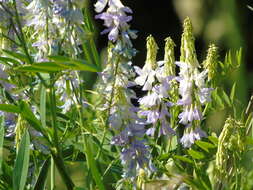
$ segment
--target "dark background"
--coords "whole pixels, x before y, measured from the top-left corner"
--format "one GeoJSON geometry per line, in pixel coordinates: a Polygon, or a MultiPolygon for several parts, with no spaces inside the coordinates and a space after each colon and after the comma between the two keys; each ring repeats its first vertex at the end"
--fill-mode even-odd
{"type": "MultiPolygon", "coordinates": [[[[133,41],[135,48],[139,51],[133,61],[135,65],[143,66],[146,55],[146,48],[145,46],[146,38],[149,34],[153,35],[157,42],[159,47],[158,60],[163,58],[164,48],[164,39],[170,35],[176,44],[176,59],[179,60],[180,46],[180,42],[182,31],[182,21],[187,15],[192,19],[196,40],[196,46],[199,62],[204,60],[208,46],[211,42],[216,44],[219,47],[220,61],[223,61],[226,53],[230,50],[237,50],[242,47],[243,49],[243,62],[240,71],[227,80],[227,85],[229,89],[233,82],[237,82],[240,100],[245,103],[247,102],[250,95],[253,91],[253,12],[246,6],[250,5],[253,6],[253,0],[158,0],[154,1],[140,0],[122,0],[123,4],[130,7],[133,11],[133,19],[131,22],[131,28],[138,30],[138,38],[133,41]]],[[[107,44],[107,36],[98,35],[97,43],[101,51],[107,44]]],[[[104,27],[103,26],[103,21],[95,20],[98,31],[102,31],[104,27]]]]}

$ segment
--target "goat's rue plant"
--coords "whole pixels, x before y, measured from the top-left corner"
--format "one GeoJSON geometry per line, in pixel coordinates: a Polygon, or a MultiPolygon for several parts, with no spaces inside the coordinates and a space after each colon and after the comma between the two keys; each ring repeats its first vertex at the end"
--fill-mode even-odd
{"type": "Polygon", "coordinates": [[[229,90],[224,90],[222,80],[241,65],[242,50],[228,53],[223,62],[219,60],[218,49],[213,43],[209,47],[205,61],[199,62],[196,51],[192,25],[189,18],[184,19],[180,58],[175,57],[174,50],[176,45],[170,37],[165,39],[164,54],[163,60],[157,60],[158,46],[152,34],[147,37],[146,46],[146,59],[141,69],[132,61],[138,51],[133,46],[132,40],[137,39],[137,32],[130,27],[133,11],[119,0],[99,0],[94,3],[94,11],[98,14],[92,19],[88,0],[6,0],[0,2],[1,19],[0,24],[0,145],[0,190],[25,190],[65,189],[72,190],[97,189],[101,190],[110,189],[122,190],[147,189],[154,187],[164,187],[170,189],[252,189],[250,179],[253,174],[253,168],[248,167],[252,162],[252,127],[253,123],[252,98],[245,109],[239,109],[236,93],[236,84],[229,90]],[[108,35],[108,43],[106,56],[98,52],[94,38],[95,31],[94,22],[102,20],[106,28],[100,33],[108,35]],[[211,126],[214,114],[226,109],[222,130],[215,133],[211,126]],[[81,176],[82,182],[76,180],[76,173],[81,176]],[[70,165],[79,165],[75,171],[70,165]],[[145,95],[140,96],[136,89],[145,95]]]}

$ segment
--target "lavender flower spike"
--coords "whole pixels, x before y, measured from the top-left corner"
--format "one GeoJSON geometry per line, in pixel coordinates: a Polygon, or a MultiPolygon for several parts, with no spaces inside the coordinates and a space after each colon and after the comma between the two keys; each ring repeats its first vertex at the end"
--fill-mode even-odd
{"type": "Polygon", "coordinates": [[[131,38],[136,38],[135,32],[130,30],[130,25],[129,27],[128,22],[132,20],[132,16],[128,16],[127,14],[132,12],[131,8],[126,7],[122,4],[120,0],[98,0],[96,4],[94,5],[95,7],[95,11],[101,14],[96,15],[95,18],[98,19],[104,20],[104,25],[108,28],[101,32],[101,34],[104,34],[109,33],[108,35],[108,39],[113,42],[116,42],[120,35],[121,35],[123,40],[128,43],[128,45],[132,46],[131,42],[128,40],[131,38]],[[102,12],[105,8],[108,4],[108,8],[106,12],[102,12]]]}
{"type": "Polygon", "coordinates": [[[181,106],[183,111],[178,116],[180,120],[179,123],[189,126],[185,131],[183,136],[180,141],[184,147],[189,147],[193,144],[195,140],[199,140],[201,137],[205,137],[205,133],[199,128],[199,126],[203,117],[202,114],[202,107],[206,102],[211,101],[211,94],[212,88],[208,88],[206,84],[206,78],[209,70],[205,70],[199,73],[199,65],[196,54],[194,43],[194,39],[192,31],[192,25],[190,19],[186,18],[184,22],[184,31],[182,36],[181,45],[181,53],[180,62],[175,62],[180,67],[180,71],[178,79],[179,85],[179,93],[182,98],[178,100],[177,104],[181,106]]]}

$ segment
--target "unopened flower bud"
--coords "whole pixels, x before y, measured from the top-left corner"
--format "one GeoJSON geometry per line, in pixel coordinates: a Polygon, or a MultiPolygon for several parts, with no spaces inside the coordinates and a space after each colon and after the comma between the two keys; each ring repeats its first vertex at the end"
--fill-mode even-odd
{"type": "Polygon", "coordinates": [[[211,81],[215,76],[217,72],[218,55],[218,49],[214,44],[210,44],[207,55],[206,59],[203,63],[203,67],[208,70],[208,81],[211,81]]]}
{"type": "Polygon", "coordinates": [[[197,58],[194,42],[195,42],[195,39],[193,35],[193,29],[192,24],[188,16],[184,21],[183,27],[184,29],[182,36],[181,43],[181,54],[180,61],[183,62],[184,62],[192,66],[193,67],[199,67],[199,64],[197,58]]]}
{"type": "Polygon", "coordinates": [[[157,66],[156,59],[158,48],[158,47],[153,36],[149,35],[151,36],[148,36],[146,45],[147,49],[147,53],[146,62],[145,66],[150,67],[154,70],[157,66]]]}
{"type": "Polygon", "coordinates": [[[172,39],[169,37],[165,39],[165,53],[164,55],[165,67],[164,67],[166,75],[169,76],[174,76],[175,74],[175,62],[174,47],[176,46],[172,39]]]}

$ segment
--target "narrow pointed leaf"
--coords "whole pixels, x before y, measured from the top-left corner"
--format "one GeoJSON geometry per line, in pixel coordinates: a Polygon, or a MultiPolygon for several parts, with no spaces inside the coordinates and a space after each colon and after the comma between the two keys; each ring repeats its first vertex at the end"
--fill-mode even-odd
{"type": "Polygon", "coordinates": [[[77,70],[86,71],[95,72],[99,72],[100,70],[97,66],[86,62],[85,60],[77,59],[72,59],[68,57],[62,56],[49,56],[49,59],[58,63],[64,64],[62,63],[69,64],[70,64],[70,67],[71,65],[73,69],[77,70]]]}
{"type": "Polygon", "coordinates": [[[7,104],[0,104],[0,110],[6,112],[16,113],[20,113],[20,110],[18,106],[7,104]]]}
{"type": "Polygon", "coordinates": [[[190,149],[189,148],[188,153],[192,158],[197,159],[203,159],[205,157],[203,153],[201,152],[190,149]]]}
{"type": "Polygon", "coordinates": [[[44,86],[42,85],[41,85],[40,100],[40,111],[41,123],[44,128],[46,127],[46,90],[44,86]]]}
{"type": "Polygon", "coordinates": [[[184,156],[176,155],[172,157],[174,158],[175,160],[175,158],[180,160],[184,162],[186,162],[192,164],[194,163],[192,160],[184,156]]]}
{"type": "Polygon", "coordinates": [[[230,94],[230,98],[232,102],[234,102],[235,94],[236,87],[236,83],[234,83],[231,90],[230,94]]]}
{"type": "Polygon", "coordinates": [[[17,59],[23,62],[28,63],[30,62],[28,57],[25,55],[21,53],[19,53],[7,50],[2,50],[4,53],[17,59]]]}
{"type": "Polygon", "coordinates": [[[207,152],[209,152],[209,149],[215,148],[215,146],[213,144],[199,140],[194,142],[196,143],[195,144],[201,148],[202,149],[206,151],[207,152]]]}
{"type": "Polygon", "coordinates": [[[19,65],[20,63],[20,62],[14,59],[7,57],[0,57],[0,61],[8,65],[10,65],[11,62],[13,65],[19,65]]]}
{"type": "Polygon", "coordinates": [[[27,178],[28,173],[29,161],[30,142],[30,138],[28,132],[26,131],[22,137],[19,149],[16,159],[13,171],[13,190],[23,190],[25,186],[27,178]]]}

